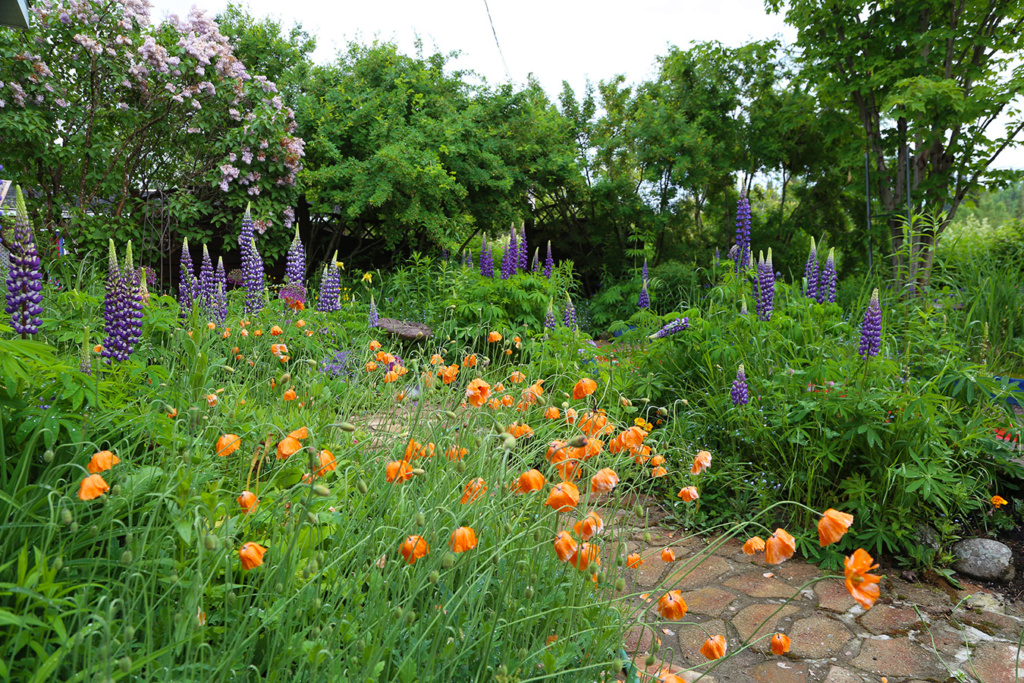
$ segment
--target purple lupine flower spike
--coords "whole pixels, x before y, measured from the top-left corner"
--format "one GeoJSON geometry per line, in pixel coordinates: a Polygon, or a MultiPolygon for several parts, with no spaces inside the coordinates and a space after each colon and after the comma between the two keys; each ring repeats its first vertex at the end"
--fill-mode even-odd
{"type": "Polygon", "coordinates": [[[740,364],[738,368],[735,380],[732,384],[731,395],[732,402],[734,406],[746,404],[749,402],[749,392],[745,372],[744,365],[740,364]]]}
{"type": "Polygon", "coordinates": [[[337,256],[337,252],[335,252],[333,258],[329,264],[325,267],[321,282],[321,286],[317,304],[317,310],[321,312],[332,312],[341,310],[340,301],[340,271],[338,267],[337,256]]]}
{"type": "Polygon", "coordinates": [[[806,284],[806,288],[805,295],[812,299],[817,299],[820,268],[818,264],[816,242],[812,236],[810,252],[807,260],[805,264],[804,277],[806,284]]]}
{"type": "Polygon", "coordinates": [[[471,250],[467,249],[466,254],[466,265],[471,271],[474,267],[474,264],[471,250]]]}
{"type": "Polygon", "coordinates": [[[748,315],[749,313],[745,295],[741,295],[741,306],[740,315],[748,315]]]}
{"type": "Polygon", "coordinates": [[[296,226],[294,237],[286,257],[286,275],[289,284],[303,286],[305,275],[305,250],[300,237],[298,225],[296,226]]]}
{"type": "Polygon", "coordinates": [[[657,339],[666,337],[688,329],[689,325],[688,317],[677,318],[667,324],[653,334],[648,337],[651,339],[657,339]]]}
{"type": "Polygon", "coordinates": [[[539,252],[539,246],[535,250],[531,269],[533,273],[538,273],[540,269],[539,252]]]}
{"type": "Polygon", "coordinates": [[[374,328],[378,324],[379,316],[376,304],[373,296],[371,293],[371,300],[369,308],[368,319],[368,323],[370,328],[374,328]]]}
{"type": "Polygon", "coordinates": [[[246,291],[244,306],[245,315],[257,315],[262,310],[264,303],[264,264],[253,237],[249,242],[250,246],[243,261],[243,281],[246,291]]]}
{"type": "Polygon", "coordinates": [[[106,337],[102,345],[102,355],[110,360],[123,361],[128,358],[141,338],[142,328],[142,303],[138,272],[134,268],[130,241],[128,244],[123,267],[119,267],[114,243],[112,238],[109,242],[108,276],[106,282],[105,307],[104,313],[106,337]]]}
{"type": "Polygon", "coordinates": [[[759,254],[758,273],[757,272],[758,295],[756,301],[756,309],[760,320],[767,321],[771,319],[774,307],[775,281],[775,275],[772,263],[771,249],[769,249],[767,259],[765,259],[763,253],[759,254]]]}
{"type": "Polygon", "coordinates": [[[524,272],[528,271],[529,260],[528,247],[525,230],[525,224],[521,228],[521,232],[519,242],[519,258],[517,264],[517,269],[524,272]]]}
{"type": "Polygon", "coordinates": [[[552,242],[548,241],[547,248],[547,252],[544,269],[544,274],[547,279],[551,279],[553,268],[553,260],[551,247],[551,243],[552,242]]]}
{"type": "Polygon", "coordinates": [[[248,203],[242,219],[241,229],[239,237],[239,248],[243,265],[245,262],[255,237],[254,223],[251,217],[251,203],[248,203]]]}
{"type": "Polygon", "coordinates": [[[576,311],[572,301],[571,297],[567,292],[567,300],[565,308],[563,312],[563,321],[566,327],[567,327],[574,331],[578,330],[576,311]]]}
{"type": "Polygon", "coordinates": [[[133,260],[132,244],[130,240],[126,245],[125,268],[122,272],[125,296],[124,303],[122,310],[125,319],[124,332],[125,357],[131,354],[141,339],[142,335],[143,302],[139,271],[135,269],[133,260]]]}
{"type": "Polygon", "coordinates": [[[182,318],[188,317],[192,309],[195,300],[197,283],[194,272],[194,268],[188,245],[188,240],[184,237],[180,263],[179,290],[179,305],[180,309],[179,314],[182,318]]]}
{"type": "Polygon", "coordinates": [[[10,274],[11,263],[10,258],[10,253],[3,244],[0,244],[0,288],[2,288],[4,297],[6,300],[7,286],[7,280],[10,274]]]}
{"type": "Polygon", "coordinates": [[[203,259],[201,263],[198,281],[198,291],[196,299],[205,315],[212,318],[213,310],[213,299],[216,281],[214,269],[207,245],[203,244],[203,259]]]}
{"type": "Polygon", "coordinates": [[[517,272],[518,260],[519,256],[516,232],[513,226],[510,230],[510,241],[503,254],[501,268],[501,279],[508,279],[517,272]]]}
{"type": "Polygon", "coordinates": [[[749,201],[745,194],[742,194],[738,202],[736,228],[736,244],[738,248],[735,270],[737,273],[747,266],[749,259],[753,259],[750,249],[751,227],[751,214],[749,201]]]}
{"type": "Polygon", "coordinates": [[[549,304],[545,318],[544,325],[545,329],[551,330],[555,328],[557,324],[553,306],[553,300],[549,299],[549,304]]]}
{"type": "Polygon", "coordinates": [[[488,246],[486,234],[484,234],[482,238],[482,243],[480,255],[480,274],[482,277],[493,278],[493,254],[488,246]]]}
{"type": "Polygon", "coordinates": [[[24,339],[37,333],[41,323],[42,281],[41,263],[34,239],[34,235],[21,189],[16,189],[16,213],[14,230],[11,235],[10,267],[6,279],[6,302],[5,311],[11,315],[12,329],[24,339]]]}
{"type": "Polygon", "coordinates": [[[218,323],[223,324],[227,316],[227,285],[226,272],[223,263],[223,258],[219,257],[214,279],[215,285],[213,313],[218,323]]]}
{"type": "Polygon", "coordinates": [[[817,299],[818,303],[823,303],[827,301],[830,303],[835,303],[837,276],[835,268],[834,253],[834,248],[831,248],[827,257],[825,265],[821,272],[818,284],[818,294],[817,299]]]}
{"type": "Polygon", "coordinates": [[[879,290],[875,288],[872,294],[862,322],[861,335],[861,341],[859,351],[859,355],[864,359],[878,355],[880,349],[882,316],[879,300],[879,290]]]}
{"type": "Polygon", "coordinates": [[[642,287],[638,299],[638,307],[642,309],[648,309],[650,306],[650,299],[649,294],[647,290],[647,282],[646,278],[643,282],[642,287]]]}

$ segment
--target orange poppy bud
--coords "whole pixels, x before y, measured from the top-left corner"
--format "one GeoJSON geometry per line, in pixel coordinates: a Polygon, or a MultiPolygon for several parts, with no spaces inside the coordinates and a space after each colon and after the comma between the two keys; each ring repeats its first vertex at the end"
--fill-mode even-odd
{"type": "Polygon", "coordinates": [[[818,523],[819,542],[821,547],[827,546],[840,540],[850,527],[854,519],[853,515],[835,510],[830,508],[825,511],[818,523]]]}
{"type": "Polygon", "coordinates": [[[682,618],[687,612],[687,606],[683,598],[680,590],[673,590],[668,592],[659,599],[658,604],[658,611],[662,618],[672,621],[676,621],[682,618]]]}
{"type": "Polygon", "coordinates": [[[671,548],[664,548],[661,553],[661,558],[664,562],[669,563],[673,562],[676,558],[674,552],[671,548]]]}
{"type": "Polygon", "coordinates": [[[243,491],[237,498],[238,503],[244,512],[248,514],[253,511],[258,503],[258,499],[255,494],[249,491],[243,491]]]}
{"type": "Polygon", "coordinates": [[[284,333],[283,332],[282,328],[276,325],[271,328],[270,333],[273,336],[279,336],[284,333]]]}
{"type": "Polygon", "coordinates": [[[747,540],[742,547],[742,551],[747,555],[753,555],[764,550],[766,546],[765,542],[759,537],[755,536],[747,540]]]}
{"type": "Polygon", "coordinates": [[[619,477],[612,468],[603,468],[594,475],[591,479],[591,493],[604,493],[613,491],[619,482],[619,477]]]}
{"type": "Polygon", "coordinates": [[[574,525],[574,530],[577,535],[585,541],[602,532],[604,528],[604,524],[602,519],[596,511],[590,511],[583,520],[581,520],[574,525]]]}
{"type": "Polygon", "coordinates": [[[556,510],[570,509],[575,508],[579,501],[579,492],[576,486],[569,482],[562,482],[553,487],[546,502],[546,505],[556,510]]]}
{"type": "Polygon", "coordinates": [[[710,453],[706,451],[700,451],[694,459],[694,462],[691,468],[691,474],[698,474],[710,467],[712,457],[710,453]]]}
{"type": "Polygon", "coordinates": [[[454,553],[461,553],[474,548],[478,545],[474,530],[470,527],[460,527],[453,532],[450,542],[451,548],[454,553]]]}
{"type": "Polygon", "coordinates": [[[581,399],[592,394],[596,391],[596,383],[594,380],[587,378],[582,378],[575,384],[573,391],[573,398],[577,400],[581,399]]]}
{"type": "Polygon", "coordinates": [[[696,488],[692,486],[685,487],[678,492],[678,497],[685,502],[691,502],[699,498],[699,494],[696,488]]]}
{"type": "Polygon", "coordinates": [[[403,482],[412,478],[413,474],[411,465],[405,460],[389,462],[386,467],[386,480],[388,483],[403,482]]]}
{"type": "Polygon", "coordinates": [[[627,568],[638,569],[642,565],[644,561],[639,553],[632,553],[627,556],[626,563],[627,568]]]}
{"type": "Polygon", "coordinates": [[[280,460],[286,459],[300,449],[302,445],[298,440],[290,436],[289,436],[278,443],[276,451],[276,458],[280,460]]]}
{"type": "Polygon", "coordinates": [[[177,412],[176,408],[172,408],[167,414],[168,417],[172,419],[176,418],[177,414],[177,412]]]}
{"type": "Polygon", "coordinates": [[[235,434],[224,434],[219,437],[216,444],[216,455],[222,457],[226,457],[240,448],[240,437],[235,434]]]}
{"type": "Polygon", "coordinates": [[[120,459],[110,451],[104,450],[94,454],[87,466],[87,470],[92,474],[97,474],[108,470],[114,465],[119,463],[120,459]]]}
{"type": "Polygon", "coordinates": [[[566,562],[576,554],[577,548],[577,543],[567,531],[561,531],[557,536],[554,545],[557,555],[562,562],[566,562]]]}
{"type": "Polygon", "coordinates": [[[701,654],[710,660],[715,660],[721,658],[726,654],[727,644],[723,635],[717,635],[712,638],[707,639],[700,649],[701,654]]]}
{"type": "Polygon", "coordinates": [[[795,552],[795,541],[792,536],[779,527],[766,542],[765,557],[766,562],[770,564],[778,564],[791,558],[795,552]]]}
{"type": "Polygon", "coordinates": [[[243,545],[238,552],[240,560],[244,569],[248,571],[262,565],[264,555],[267,551],[266,548],[258,544],[250,542],[243,545]]]}
{"type": "Polygon", "coordinates": [[[771,650],[774,655],[781,655],[786,653],[789,651],[791,642],[789,637],[781,633],[776,633],[771,639],[771,650]]]}
{"type": "Polygon", "coordinates": [[[100,474],[91,474],[82,480],[78,494],[79,499],[85,501],[92,500],[99,497],[109,490],[109,486],[105,481],[100,474]]]}
{"type": "Polygon", "coordinates": [[[466,486],[460,502],[464,504],[475,502],[487,491],[487,486],[484,479],[478,477],[469,482],[466,486]]]}
{"type": "Polygon", "coordinates": [[[844,565],[845,585],[851,596],[865,609],[870,609],[878,598],[880,594],[879,583],[880,577],[865,573],[878,567],[877,563],[872,565],[873,559],[864,549],[857,549],[854,554],[846,558],[844,565]]]}
{"type": "Polygon", "coordinates": [[[425,540],[421,536],[415,535],[409,535],[400,547],[400,551],[402,555],[409,564],[414,564],[418,559],[423,557],[429,553],[429,546],[425,540]]]}
{"type": "Polygon", "coordinates": [[[542,489],[546,482],[544,475],[540,471],[535,469],[531,469],[521,474],[518,480],[518,491],[521,493],[526,493],[542,489]]]}
{"type": "Polygon", "coordinates": [[[296,399],[296,392],[292,389],[287,389],[282,396],[283,401],[291,401],[296,399]]]}
{"type": "Polygon", "coordinates": [[[373,340],[369,343],[369,347],[371,351],[375,351],[381,348],[382,344],[378,341],[377,340],[373,340]]]}
{"type": "Polygon", "coordinates": [[[488,342],[495,343],[501,341],[502,335],[496,331],[491,331],[488,336],[488,342]]]}
{"type": "Polygon", "coordinates": [[[544,413],[544,417],[547,419],[556,420],[561,417],[560,412],[558,408],[554,406],[549,406],[544,413]]]}

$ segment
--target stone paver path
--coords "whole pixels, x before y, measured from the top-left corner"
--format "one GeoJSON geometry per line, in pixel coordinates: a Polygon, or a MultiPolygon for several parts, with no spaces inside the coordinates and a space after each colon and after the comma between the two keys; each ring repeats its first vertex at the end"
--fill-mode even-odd
{"type": "Polygon", "coordinates": [[[629,550],[641,552],[644,562],[632,575],[627,606],[639,620],[626,634],[624,647],[633,661],[635,674],[619,680],[652,682],[662,670],[672,672],[688,681],[711,683],[782,683],[814,681],[825,683],[907,683],[936,682],[1011,683],[1024,682],[1024,652],[1018,661],[1018,646],[1024,626],[1024,610],[979,587],[963,583],[965,591],[943,590],[890,577],[883,579],[881,599],[865,612],[848,594],[841,578],[827,578],[806,588],[806,583],[828,574],[797,558],[778,565],[766,565],[762,553],[752,558],[742,554],[740,541],[728,540],[708,556],[708,542],[655,528],[650,542],[642,542],[642,530],[635,535],[629,550]],[[680,622],[662,620],[657,611],[657,599],[672,588],[681,590],[689,612],[680,622]],[[715,667],[698,652],[706,637],[723,634],[735,656],[715,667]],[[788,655],[772,656],[767,637],[740,651],[746,641],[779,632],[787,634],[792,642],[788,655]],[[659,558],[662,547],[673,547],[677,560],[669,565],[659,558]],[[702,551],[708,557],[696,567],[686,562],[702,551]]]}

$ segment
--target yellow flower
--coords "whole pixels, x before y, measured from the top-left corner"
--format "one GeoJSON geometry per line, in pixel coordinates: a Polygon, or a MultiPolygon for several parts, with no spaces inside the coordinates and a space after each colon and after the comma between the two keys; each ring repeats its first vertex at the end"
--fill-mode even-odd
{"type": "Polygon", "coordinates": [[[362,280],[365,282],[373,284],[372,283],[372,274],[371,272],[367,272],[363,275],[362,280]]]}
{"type": "Polygon", "coordinates": [[[340,270],[344,270],[344,263],[340,261],[335,262],[337,266],[340,270]]]}

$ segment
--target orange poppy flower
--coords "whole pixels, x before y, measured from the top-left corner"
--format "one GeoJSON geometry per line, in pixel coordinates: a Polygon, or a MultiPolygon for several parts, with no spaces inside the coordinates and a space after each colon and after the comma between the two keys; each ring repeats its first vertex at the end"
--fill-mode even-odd
{"type": "Polygon", "coordinates": [[[752,555],[765,550],[766,546],[765,542],[759,537],[755,536],[748,539],[742,546],[742,551],[747,555],[752,555]]]}
{"type": "Polygon", "coordinates": [[[612,468],[603,468],[591,477],[591,493],[605,493],[613,491],[619,482],[619,477],[612,468]]]}
{"type": "Polygon", "coordinates": [[[393,355],[383,351],[378,351],[376,354],[376,359],[379,363],[388,364],[395,362],[395,358],[393,355]]]}
{"type": "Polygon", "coordinates": [[[488,405],[491,409],[496,410],[502,407],[501,401],[495,397],[488,401],[488,405]]]}
{"type": "Polygon", "coordinates": [[[250,542],[243,545],[238,552],[243,568],[248,571],[262,565],[264,556],[268,549],[258,544],[250,542]]]}
{"type": "Polygon", "coordinates": [[[652,467],[656,467],[664,464],[665,459],[661,454],[651,457],[647,464],[652,467]]]}
{"type": "Polygon", "coordinates": [[[470,405],[477,407],[482,406],[490,395],[491,389],[489,384],[481,378],[476,378],[470,382],[466,390],[466,399],[470,405]]]}
{"type": "Polygon", "coordinates": [[[450,544],[451,548],[454,553],[461,553],[477,547],[477,540],[474,530],[470,527],[460,527],[454,531],[451,537],[450,544]]]}
{"type": "Polygon", "coordinates": [[[240,335],[244,338],[248,338],[249,336],[249,332],[247,329],[244,329],[240,330],[240,335]]]}
{"type": "Polygon", "coordinates": [[[371,340],[370,344],[369,342],[369,347],[371,351],[375,351],[381,348],[383,346],[382,345],[379,341],[375,340],[371,340]]]}
{"type": "Polygon", "coordinates": [[[276,325],[271,328],[270,333],[273,336],[279,336],[284,333],[283,332],[282,328],[276,325]]]}
{"type": "Polygon", "coordinates": [[[511,383],[521,383],[526,380],[526,376],[521,372],[517,370],[512,373],[509,378],[511,383]]]}
{"type": "Polygon", "coordinates": [[[644,561],[639,553],[632,553],[627,556],[626,563],[627,568],[634,569],[638,569],[642,565],[644,561]]]}
{"type": "Polygon", "coordinates": [[[570,509],[575,508],[579,501],[579,492],[577,487],[573,484],[569,482],[563,482],[556,485],[549,494],[546,504],[556,510],[570,509]]]}
{"type": "Polygon", "coordinates": [[[672,673],[667,671],[663,671],[658,678],[659,683],[687,683],[686,680],[672,673]]]}
{"type": "Polygon", "coordinates": [[[595,535],[601,533],[604,529],[604,524],[602,519],[597,512],[591,510],[584,519],[577,522],[574,526],[574,530],[577,535],[584,540],[588,540],[595,535]]]}
{"type": "MultiPolygon", "coordinates": [[[[295,325],[297,328],[301,328],[305,327],[306,323],[302,318],[296,321],[295,325]]],[[[301,302],[297,302],[298,307],[292,307],[296,310],[304,310],[304,306],[301,302]]]]}
{"type": "Polygon", "coordinates": [[[296,392],[292,389],[287,389],[282,396],[282,400],[287,401],[292,401],[296,399],[296,392]]]}
{"type": "Polygon", "coordinates": [[[400,551],[402,555],[409,564],[413,564],[419,559],[429,553],[429,546],[425,540],[421,536],[415,535],[409,535],[400,547],[400,551]]]}
{"type": "Polygon", "coordinates": [[[262,336],[263,333],[261,329],[256,329],[254,332],[254,336],[258,337],[262,336]]]}
{"type": "Polygon", "coordinates": [[[272,354],[278,356],[284,355],[288,353],[288,350],[286,344],[280,343],[271,344],[270,349],[272,354]]]}
{"type": "Polygon", "coordinates": [[[724,636],[717,635],[712,638],[707,639],[700,649],[701,654],[710,660],[715,660],[725,656],[727,648],[727,643],[724,636]]]}
{"type": "Polygon", "coordinates": [[[92,474],[97,474],[108,470],[114,465],[119,463],[120,459],[110,451],[104,450],[94,454],[87,466],[87,470],[92,474]]]}
{"type": "Polygon", "coordinates": [[[507,407],[513,405],[513,398],[509,395],[505,395],[501,397],[501,405],[507,407]]]}
{"type": "Polygon", "coordinates": [[[653,468],[651,472],[651,477],[658,478],[667,475],[667,471],[663,466],[659,466],[653,468]]]}
{"type": "Polygon", "coordinates": [[[300,440],[303,439],[308,438],[308,429],[304,426],[300,427],[300,428],[290,432],[288,436],[292,438],[300,440]]]}
{"type": "Polygon", "coordinates": [[[581,464],[580,459],[564,457],[555,464],[557,471],[563,482],[574,482],[580,474],[581,468],[581,464]]]}
{"type": "Polygon", "coordinates": [[[853,515],[835,510],[830,508],[825,511],[818,523],[819,542],[821,547],[827,546],[840,540],[850,527],[854,520],[853,515]]]}
{"type": "Polygon", "coordinates": [[[1009,503],[1008,501],[998,495],[993,495],[990,501],[993,507],[997,509],[1009,503]]]}
{"type": "Polygon", "coordinates": [[[399,380],[399,375],[392,370],[386,373],[383,379],[383,383],[389,383],[399,380]]]}
{"type": "Polygon", "coordinates": [[[477,364],[477,358],[475,354],[471,354],[464,359],[463,363],[463,367],[468,368],[475,367],[477,364]]]}
{"type": "Polygon", "coordinates": [[[495,343],[501,341],[502,335],[496,331],[491,331],[488,336],[488,342],[495,343]]]}
{"type": "Polygon", "coordinates": [[[662,618],[672,621],[676,621],[682,618],[687,612],[687,606],[683,598],[680,590],[673,590],[668,592],[659,599],[658,604],[658,611],[662,618]]]}
{"type": "Polygon", "coordinates": [[[466,486],[460,502],[464,504],[475,502],[488,490],[484,479],[478,477],[469,482],[466,486]]]}
{"type": "Polygon", "coordinates": [[[91,474],[84,478],[80,484],[78,495],[79,499],[85,501],[92,500],[99,497],[109,490],[109,486],[105,481],[100,474],[91,474]]]}
{"type": "Polygon", "coordinates": [[[243,511],[248,514],[254,510],[259,501],[255,494],[249,491],[243,491],[237,498],[238,503],[243,511]]]}
{"type": "Polygon", "coordinates": [[[562,562],[566,562],[572,558],[576,553],[577,549],[577,543],[567,531],[561,531],[557,536],[554,545],[558,557],[562,562]]]}
{"type": "Polygon", "coordinates": [[[567,408],[565,414],[568,424],[573,424],[577,421],[578,414],[576,410],[572,408],[567,408]]]}
{"type": "Polygon", "coordinates": [[[276,459],[283,460],[288,458],[302,447],[302,444],[295,438],[290,436],[286,437],[278,443],[276,451],[276,459]]]}
{"type": "Polygon", "coordinates": [[[604,411],[599,411],[592,411],[585,414],[580,420],[579,426],[582,431],[589,436],[596,436],[601,434],[610,433],[614,428],[608,423],[608,419],[604,411]]]}
{"type": "Polygon", "coordinates": [[[556,440],[551,442],[547,451],[545,457],[548,462],[558,462],[558,460],[565,457],[566,442],[556,440]]]}
{"type": "Polygon", "coordinates": [[[696,475],[709,468],[711,463],[712,457],[710,453],[706,451],[700,451],[694,459],[694,462],[691,468],[691,474],[696,475]]]}
{"type": "Polygon", "coordinates": [[[669,563],[673,562],[676,558],[674,552],[671,548],[664,548],[661,553],[661,558],[664,562],[669,563]]]}
{"type": "Polygon", "coordinates": [[[93,352],[96,353],[102,353],[103,348],[102,345],[98,344],[93,347],[93,352]]]}
{"type": "Polygon", "coordinates": [[[845,584],[850,595],[865,609],[870,609],[878,598],[880,594],[879,583],[880,577],[866,573],[878,567],[877,563],[872,565],[873,559],[864,549],[857,549],[851,556],[847,557],[844,564],[845,584]]]}
{"type": "Polygon", "coordinates": [[[395,372],[398,376],[402,376],[408,373],[408,369],[404,366],[399,364],[395,364],[393,368],[393,372],[395,372]]]}
{"type": "Polygon", "coordinates": [[[527,404],[531,405],[536,402],[537,398],[544,394],[542,385],[545,380],[539,380],[530,386],[522,392],[523,399],[527,404]]]}
{"type": "Polygon", "coordinates": [[[599,546],[588,543],[582,543],[574,555],[570,560],[570,564],[581,570],[586,570],[588,566],[592,563],[600,565],[599,546]]]}
{"type": "Polygon", "coordinates": [[[366,364],[365,368],[367,372],[371,372],[375,371],[378,367],[377,363],[373,361],[371,361],[366,364]]]}
{"type": "Polygon", "coordinates": [[[457,364],[453,364],[442,368],[440,375],[444,384],[450,384],[456,380],[460,368],[457,364]]]}
{"type": "Polygon", "coordinates": [[[213,322],[208,322],[207,324],[207,328],[210,330],[214,330],[216,328],[216,324],[213,322]]]}
{"type": "Polygon", "coordinates": [[[518,438],[531,437],[534,433],[531,427],[524,423],[514,423],[508,426],[507,431],[518,439],[518,438]]]}
{"type": "Polygon", "coordinates": [[[168,417],[172,419],[176,418],[177,414],[177,412],[176,408],[172,408],[167,414],[168,417]]]}
{"type": "Polygon", "coordinates": [[[324,476],[329,471],[335,471],[337,466],[335,458],[329,450],[324,449],[319,452],[318,457],[320,466],[315,473],[318,476],[324,476]]]}
{"type": "Polygon", "coordinates": [[[206,401],[210,407],[216,406],[219,400],[216,394],[211,393],[205,396],[206,401]]]}
{"type": "Polygon", "coordinates": [[[543,415],[545,419],[556,420],[562,417],[558,408],[554,406],[548,406],[543,415]]]}
{"type": "Polygon", "coordinates": [[[688,486],[690,487],[685,487],[678,492],[678,497],[685,502],[691,502],[699,498],[699,494],[695,486],[688,486]]]}
{"type": "Polygon", "coordinates": [[[240,448],[240,437],[235,434],[224,434],[218,438],[216,445],[216,455],[222,457],[226,457],[240,448]]]}
{"type": "Polygon", "coordinates": [[[421,457],[430,457],[434,456],[435,446],[432,442],[424,445],[411,438],[405,450],[404,457],[405,461],[411,461],[421,457]]]}
{"type": "Polygon", "coordinates": [[[226,329],[222,334],[222,338],[229,338],[230,336],[230,329],[226,329]]]}
{"type": "Polygon", "coordinates": [[[766,542],[765,555],[766,562],[770,564],[778,564],[791,558],[795,552],[795,541],[792,536],[779,527],[766,542]]]}
{"type": "Polygon", "coordinates": [[[790,648],[791,641],[789,637],[781,633],[776,633],[771,639],[771,650],[774,655],[781,655],[787,653],[790,648]]]}
{"type": "Polygon", "coordinates": [[[388,483],[403,482],[413,477],[412,468],[407,460],[389,462],[386,466],[386,480],[388,483]]]}
{"type": "Polygon", "coordinates": [[[597,386],[594,380],[587,378],[581,378],[575,385],[573,391],[573,398],[577,400],[584,398],[594,393],[597,386]]]}
{"type": "Polygon", "coordinates": [[[541,490],[547,481],[544,476],[540,471],[535,469],[531,469],[521,474],[518,480],[518,491],[521,493],[528,493],[534,491],[541,490]]]}
{"type": "Polygon", "coordinates": [[[446,458],[453,461],[462,459],[469,451],[465,448],[459,448],[456,444],[448,448],[445,453],[446,458]]]}

